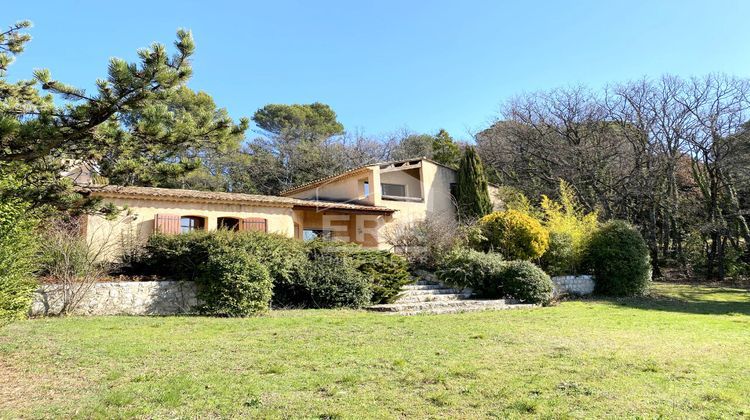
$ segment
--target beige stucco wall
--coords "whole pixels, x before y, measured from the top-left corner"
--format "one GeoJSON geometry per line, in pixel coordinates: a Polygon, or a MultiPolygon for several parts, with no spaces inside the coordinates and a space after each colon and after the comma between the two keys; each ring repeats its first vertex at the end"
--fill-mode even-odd
{"type": "Polygon", "coordinates": [[[372,205],[374,202],[373,191],[372,187],[376,181],[373,174],[379,167],[369,167],[364,170],[339,178],[329,183],[296,193],[290,194],[289,197],[304,199],[312,199],[326,201],[334,201],[349,202],[372,205]],[[367,196],[364,194],[363,183],[366,180],[369,184],[371,193],[367,196]]]}
{"type": "Polygon", "coordinates": [[[105,197],[104,200],[124,209],[116,219],[109,220],[101,216],[88,216],[85,228],[87,237],[97,249],[107,248],[104,254],[110,259],[117,258],[124,246],[142,244],[154,233],[154,219],[157,214],[167,214],[183,216],[200,216],[206,218],[208,231],[217,229],[217,217],[233,217],[239,219],[253,217],[266,218],[268,231],[290,237],[294,237],[293,211],[291,207],[258,206],[245,204],[217,203],[194,201],[171,201],[135,198],[111,198],[105,197]]]}
{"type": "Polygon", "coordinates": [[[382,173],[380,175],[381,186],[383,183],[390,184],[396,184],[405,185],[406,195],[409,197],[423,197],[422,184],[420,181],[420,168],[415,168],[402,171],[394,171],[382,173]]]}
{"type": "MultiPolygon", "coordinates": [[[[380,172],[379,166],[369,166],[367,174],[358,173],[336,179],[324,185],[289,195],[292,197],[305,199],[320,198],[344,200],[356,197],[360,202],[364,201],[360,188],[362,179],[366,176],[370,185],[370,195],[365,199],[368,204],[386,207],[397,211],[390,216],[357,215],[350,217],[354,225],[345,233],[337,233],[338,237],[346,236],[354,238],[353,242],[358,242],[368,246],[376,246],[383,249],[388,249],[386,230],[391,226],[423,220],[431,215],[439,215],[453,219],[457,213],[450,192],[450,184],[456,182],[456,172],[440,165],[427,161],[421,161],[421,167],[397,171],[380,172]],[[406,185],[407,196],[422,198],[419,202],[382,199],[381,183],[389,183],[406,185]]],[[[304,228],[328,228],[322,224],[323,217],[319,215],[313,216],[305,213],[304,228]]],[[[333,224],[343,223],[337,221],[333,224]]]]}
{"type": "Polygon", "coordinates": [[[488,189],[488,193],[490,197],[491,203],[492,201],[494,211],[500,211],[504,210],[504,204],[500,197],[499,192],[501,191],[496,187],[489,184],[488,189]]]}

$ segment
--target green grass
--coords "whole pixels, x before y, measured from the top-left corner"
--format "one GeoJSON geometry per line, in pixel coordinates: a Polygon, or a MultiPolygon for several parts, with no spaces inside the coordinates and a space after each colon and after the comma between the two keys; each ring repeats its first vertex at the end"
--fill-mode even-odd
{"type": "Polygon", "coordinates": [[[657,285],[651,298],[610,301],[587,300],[566,302],[550,308],[430,316],[398,317],[355,311],[280,311],[264,318],[224,319],[193,317],[112,317],[45,319],[18,322],[0,329],[0,418],[37,417],[267,417],[357,418],[366,417],[609,417],[750,417],[750,294],[745,290],[667,285],[657,285]]]}

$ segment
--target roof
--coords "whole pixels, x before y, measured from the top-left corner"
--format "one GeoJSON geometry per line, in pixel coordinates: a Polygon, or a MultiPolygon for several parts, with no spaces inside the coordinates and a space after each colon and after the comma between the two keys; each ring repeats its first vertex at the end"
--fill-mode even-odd
{"type": "Polygon", "coordinates": [[[80,192],[87,193],[100,197],[118,197],[147,198],[156,200],[177,201],[236,203],[240,204],[323,210],[346,210],[362,212],[387,213],[392,213],[397,210],[384,207],[358,204],[313,200],[306,200],[287,197],[236,193],[204,191],[181,189],[108,185],[106,186],[96,186],[80,188],[80,192]]]}
{"type": "Polygon", "coordinates": [[[339,179],[353,175],[357,173],[366,171],[369,168],[377,166],[384,166],[404,163],[412,161],[426,161],[439,166],[455,171],[455,169],[448,166],[425,157],[417,157],[408,159],[389,161],[379,162],[354,168],[337,174],[322,178],[309,182],[284,190],[280,193],[283,197],[288,195],[324,185],[339,179]]]}

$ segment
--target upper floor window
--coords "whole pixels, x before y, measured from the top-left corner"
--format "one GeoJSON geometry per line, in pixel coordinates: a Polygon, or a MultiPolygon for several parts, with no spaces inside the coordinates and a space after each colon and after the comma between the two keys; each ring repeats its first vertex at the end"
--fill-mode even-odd
{"type": "Polygon", "coordinates": [[[197,216],[181,216],[180,219],[180,233],[187,233],[196,230],[205,230],[205,218],[197,216]]]}
{"type": "Polygon", "coordinates": [[[395,184],[381,183],[382,187],[382,195],[387,196],[406,197],[406,186],[401,184],[395,184]]]}

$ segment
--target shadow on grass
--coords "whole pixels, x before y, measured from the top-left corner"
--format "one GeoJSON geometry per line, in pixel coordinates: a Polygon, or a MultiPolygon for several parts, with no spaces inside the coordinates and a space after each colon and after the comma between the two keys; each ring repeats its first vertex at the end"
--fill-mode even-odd
{"type": "Polygon", "coordinates": [[[653,286],[648,295],[635,298],[624,298],[612,300],[613,304],[647,310],[652,310],[689,313],[694,314],[725,315],[731,314],[750,315],[750,290],[701,285],[671,284],[658,283],[653,286]]]}

